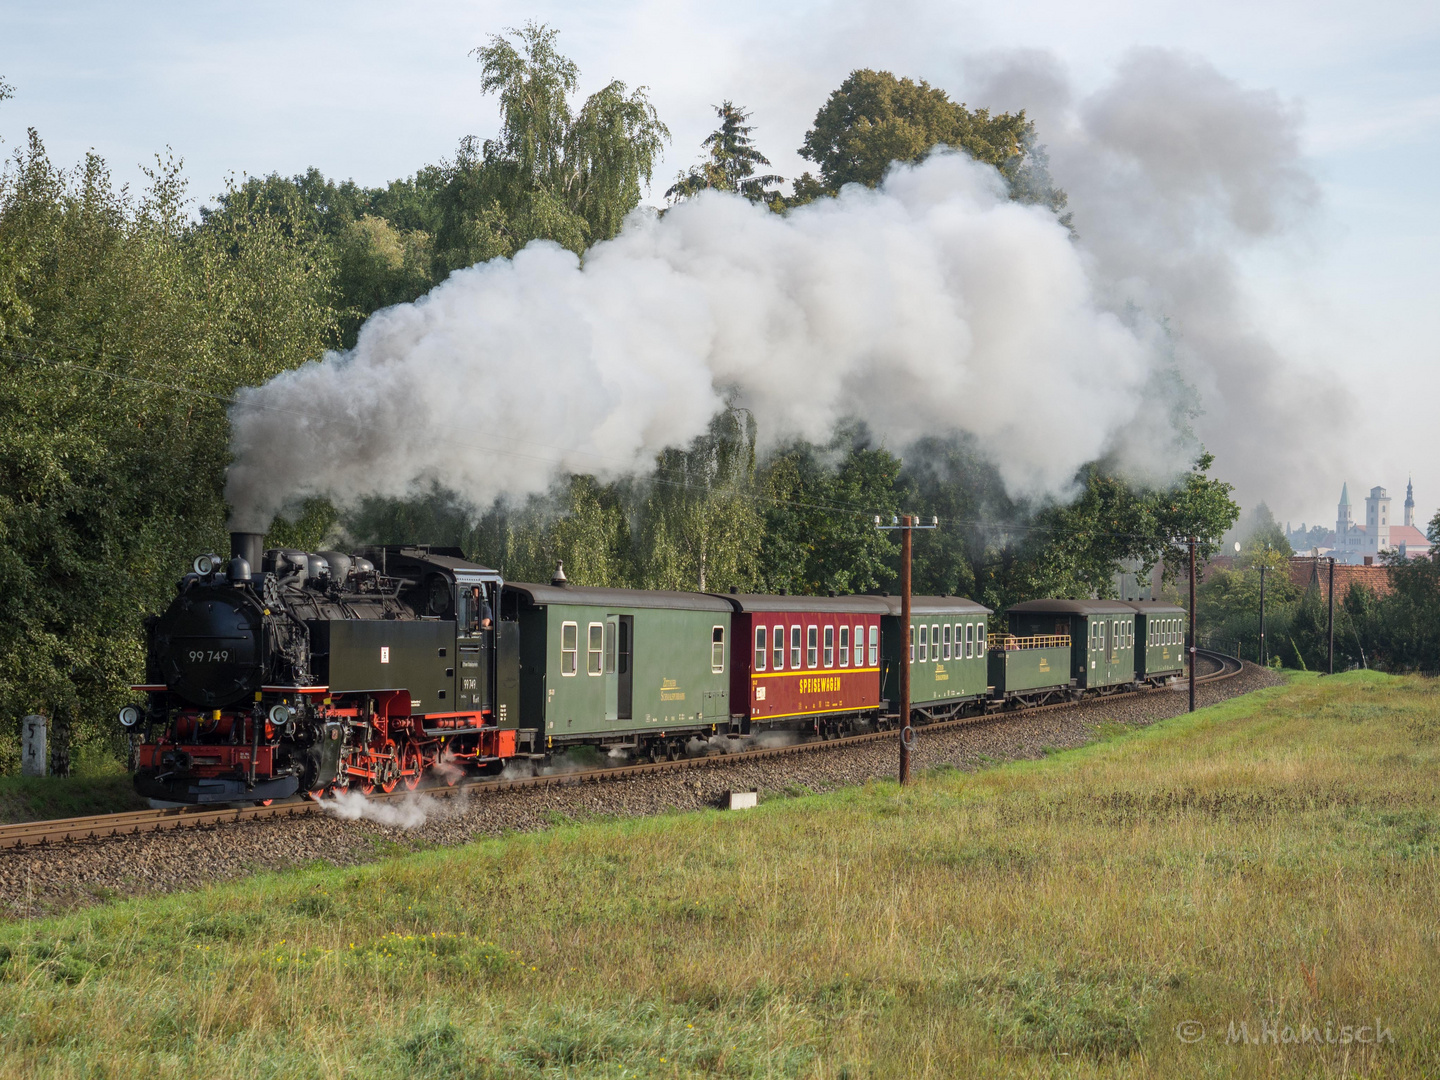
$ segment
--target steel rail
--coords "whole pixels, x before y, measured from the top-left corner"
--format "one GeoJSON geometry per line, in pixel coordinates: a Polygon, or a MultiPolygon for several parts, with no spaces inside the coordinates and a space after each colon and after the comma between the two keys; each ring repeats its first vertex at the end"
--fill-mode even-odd
{"type": "MultiPolygon", "coordinates": [[[[307,800],[269,805],[215,808],[175,807],[0,825],[0,849],[22,849],[59,843],[107,839],[270,818],[297,817],[323,811],[323,804],[307,800]]],[[[547,787],[565,787],[689,769],[708,768],[899,738],[899,728],[891,728],[828,740],[818,739],[781,746],[565,773],[508,779],[476,779],[454,785],[371,794],[370,799],[379,802],[395,801],[411,795],[443,798],[547,787]]],[[[963,726],[1001,722],[1015,716],[1111,701],[1156,692],[1158,687],[1130,691],[1015,710],[1000,710],[916,725],[919,734],[963,726]]],[[[1208,683],[1232,677],[1244,670],[1241,660],[1202,648],[1197,655],[1219,666],[1215,671],[1197,676],[1197,682],[1208,683]]]]}

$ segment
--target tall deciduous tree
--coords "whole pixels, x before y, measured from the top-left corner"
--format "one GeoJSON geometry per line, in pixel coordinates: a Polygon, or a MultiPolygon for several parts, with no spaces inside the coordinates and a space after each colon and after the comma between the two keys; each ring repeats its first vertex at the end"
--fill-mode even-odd
{"type": "Polygon", "coordinates": [[[439,194],[441,217],[437,246],[438,259],[450,269],[497,256],[510,255],[532,239],[550,239],[580,254],[591,244],[616,235],[625,216],[636,207],[669,132],[649,100],[645,86],[629,91],[625,83],[614,80],[573,109],[570,103],[579,82],[579,67],[556,50],[557,30],[532,22],[498,36],[472,52],[482,67],[482,90],[499,98],[502,128],[494,140],[464,140],[455,161],[445,166],[446,181],[439,194]]]}
{"type": "Polygon", "coordinates": [[[740,194],[752,201],[769,203],[779,194],[771,189],[785,181],[783,177],[773,174],[756,175],[757,166],[770,167],[770,162],[754,145],[751,135],[754,127],[746,123],[750,116],[748,111],[727,100],[715,109],[721,125],[702,142],[707,151],[706,159],[683,174],[666,193],[667,198],[678,201],[707,189],[721,190],[740,194]]]}
{"type": "Polygon", "coordinates": [[[993,115],[984,108],[972,110],[950,99],[944,90],[884,71],[862,69],[853,71],[819,111],[799,153],[819,166],[819,178],[806,174],[795,184],[795,200],[804,201],[835,192],[849,182],[875,187],[893,162],[918,162],[939,145],[965,151],[976,160],[996,167],[1007,180],[1012,199],[1047,206],[1061,214],[1067,198],[1049,179],[1048,160],[1036,139],[1033,123],[1022,112],[993,115]]]}
{"type": "Polygon", "coordinates": [[[757,578],[756,558],[765,526],[754,501],[756,427],[749,411],[727,410],[713,419],[709,431],[685,448],[662,451],[649,481],[650,493],[643,507],[643,582],[647,588],[721,590],[730,588],[753,589],[757,578]]]}
{"type": "Polygon", "coordinates": [[[162,160],[137,201],[113,187],[103,161],[91,154],[74,172],[55,168],[35,133],[0,176],[0,366],[0,695],[0,710],[10,719],[33,709],[74,716],[78,749],[115,732],[112,716],[127,684],[143,677],[139,620],[168,601],[178,572],[198,550],[224,544],[223,476],[228,452],[225,398],[239,386],[258,382],[319,354],[334,339],[335,319],[329,304],[331,270],[322,253],[306,244],[304,221],[246,209],[223,222],[196,228],[188,216],[179,164],[162,160]]]}

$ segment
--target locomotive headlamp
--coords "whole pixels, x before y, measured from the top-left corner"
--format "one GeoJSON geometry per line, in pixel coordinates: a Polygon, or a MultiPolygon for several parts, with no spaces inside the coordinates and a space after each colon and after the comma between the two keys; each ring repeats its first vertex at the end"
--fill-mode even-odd
{"type": "Polygon", "coordinates": [[[119,722],[124,726],[128,728],[133,727],[138,723],[141,717],[141,712],[135,705],[125,705],[119,712],[119,722]]]}
{"type": "Polygon", "coordinates": [[[271,723],[277,727],[283,727],[290,721],[292,714],[290,708],[283,704],[276,704],[269,710],[269,718],[271,723]]]}
{"type": "Polygon", "coordinates": [[[196,574],[203,576],[208,576],[213,573],[216,568],[216,562],[214,557],[210,555],[201,555],[194,560],[193,567],[196,574]]]}

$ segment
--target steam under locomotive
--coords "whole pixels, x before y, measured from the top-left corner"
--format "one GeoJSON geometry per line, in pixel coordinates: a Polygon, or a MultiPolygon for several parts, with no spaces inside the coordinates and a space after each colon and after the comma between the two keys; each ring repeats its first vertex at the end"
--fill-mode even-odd
{"type": "Polygon", "coordinates": [[[457,549],[391,546],[346,553],[264,549],[260,534],[232,533],[231,558],[201,555],[164,614],[147,618],[146,704],[122,708],[120,722],[136,736],[136,788],[155,801],[231,804],[345,790],[386,790],[545,761],[551,753],[582,745],[627,756],[675,758],[715,735],[743,740],[779,728],[803,737],[829,737],[894,725],[900,665],[910,664],[913,718],[919,722],[1162,683],[1183,671],[1182,609],[1163,604],[1057,600],[1019,604],[1008,613],[1012,633],[989,633],[990,610],[963,597],[914,597],[908,629],[902,627],[899,598],[886,596],[801,597],[572,587],[561,572],[547,585],[503,582],[496,572],[465,560],[457,549]]]}

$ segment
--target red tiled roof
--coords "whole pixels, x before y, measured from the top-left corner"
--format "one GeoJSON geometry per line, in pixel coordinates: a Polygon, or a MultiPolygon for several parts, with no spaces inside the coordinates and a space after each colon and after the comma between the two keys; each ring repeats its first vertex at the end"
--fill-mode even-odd
{"type": "Polygon", "coordinates": [[[1407,550],[1416,549],[1427,549],[1430,545],[1429,541],[1421,530],[1415,526],[1393,525],[1390,528],[1390,543],[1392,547],[1398,548],[1401,543],[1406,544],[1407,550]]]}
{"type": "MultiPolygon", "coordinates": [[[[1352,584],[1362,584],[1378,595],[1388,594],[1391,588],[1388,568],[1383,565],[1359,565],[1336,563],[1334,567],[1334,581],[1337,601],[1344,597],[1352,584]]],[[[1329,559],[1303,556],[1291,558],[1289,568],[1291,582],[1303,590],[1313,585],[1318,586],[1322,601],[1327,600],[1330,570],[1329,559]]]]}

